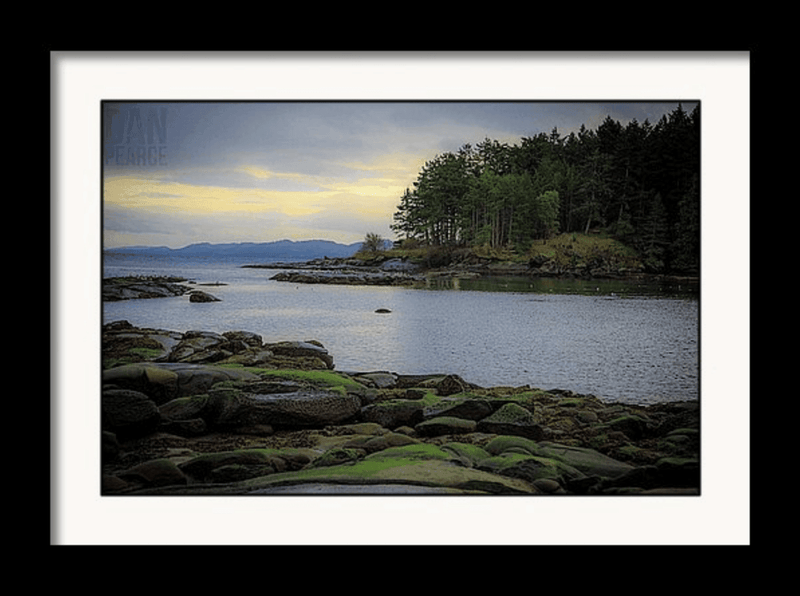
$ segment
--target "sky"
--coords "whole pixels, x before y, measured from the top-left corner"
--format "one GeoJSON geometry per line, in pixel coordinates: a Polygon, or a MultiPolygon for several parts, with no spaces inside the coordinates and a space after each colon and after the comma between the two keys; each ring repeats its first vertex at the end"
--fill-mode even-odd
{"type": "MultiPolygon", "coordinates": [[[[404,190],[411,187],[423,165],[437,155],[488,139],[518,145],[522,138],[556,130],[564,137],[582,126],[594,129],[608,116],[624,125],[634,119],[653,124],[676,108],[679,102],[592,103],[588,102],[446,102],[243,102],[103,103],[103,243],[106,248],[137,245],[181,247],[200,242],[216,243],[324,239],[349,244],[363,240],[367,232],[394,239],[390,226],[404,190]]],[[[683,102],[684,109],[691,111],[695,104],[683,102]]]]}

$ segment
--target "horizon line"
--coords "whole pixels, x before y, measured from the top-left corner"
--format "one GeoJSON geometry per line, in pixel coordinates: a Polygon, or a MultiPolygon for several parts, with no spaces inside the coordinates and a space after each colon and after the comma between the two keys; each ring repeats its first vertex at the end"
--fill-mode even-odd
{"type": "Polygon", "coordinates": [[[286,238],[284,239],[265,241],[243,241],[215,242],[203,241],[195,242],[175,248],[165,245],[147,245],[143,244],[129,245],[125,245],[109,247],[103,246],[102,250],[136,249],[155,248],[174,250],[179,250],[190,247],[204,245],[217,246],[234,245],[253,244],[257,245],[262,244],[274,244],[284,242],[296,243],[315,242],[327,242],[343,246],[351,246],[355,244],[362,244],[364,241],[359,241],[347,243],[321,238],[317,238],[298,240],[294,240],[286,238]]]}

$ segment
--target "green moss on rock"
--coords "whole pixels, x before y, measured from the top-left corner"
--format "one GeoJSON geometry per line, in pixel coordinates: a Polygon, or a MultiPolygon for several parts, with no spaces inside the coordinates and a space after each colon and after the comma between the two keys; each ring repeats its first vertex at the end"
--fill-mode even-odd
{"type": "Polygon", "coordinates": [[[264,378],[274,378],[306,383],[317,387],[331,389],[339,388],[343,391],[363,391],[365,386],[348,377],[336,372],[328,370],[278,370],[256,369],[249,369],[264,378]]]}

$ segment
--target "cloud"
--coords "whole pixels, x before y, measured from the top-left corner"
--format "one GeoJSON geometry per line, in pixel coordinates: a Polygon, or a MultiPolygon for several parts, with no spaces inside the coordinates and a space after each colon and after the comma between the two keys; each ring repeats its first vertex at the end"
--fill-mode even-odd
{"type": "Polygon", "coordinates": [[[116,205],[150,211],[181,212],[187,217],[199,214],[216,213],[233,213],[248,214],[262,212],[275,212],[290,215],[306,215],[318,212],[317,197],[314,193],[273,191],[256,188],[233,188],[221,186],[198,185],[178,182],[156,181],[128,176],[106,179],[104,186],[104,201],[111,206],[116,205]]]}
{"type": "Polygon", "coordinates": [[[585,124],[590,129],[609,115],[624,124],[632,118],[654,122],[676,104],[639,103],[447,102],[176,102],[167,105],[166,153],[167,167],[130,169],[112,164],[105,166],[103,195],[107,246],[147,237],[175,247],[198,241],[235,242],[286,238],[327,238],[343,242],[359,241],[367,231],[393,237],[389,227],[404,190],[412,186],[425,162],[446,151],[456,151],[466,144],[476,145],[486,138],[515,145],[524,137],[557,129],[563,136],[585,124]]]}
{"type": "Polygon", "coordinates": [[[278,171],[260,164],[244,163],[232,168],[201,169],[177,176],[161,175],[155,179],[142,175],[108,176],[104,184],[105,238],[107,246],[154,243],[180,246],[199,241],[220,242],[321,238],[347,243],[360,241],[367,232],[375,232],[390,238],[392,218],[404,190],[415,178],[422,161],[411,154],[387,154],[370,160],[344,161],[329,164],[338,176],[313,175],[290,171],[278,171]],[[263,186],[276,181],[289,181],[304,186],[307,190],[282,190],[263,186]],[[206,180],[215,180],[214,184],[195,184],[186,180],[196,180],[202,171],[206,180]],[[230,183],[235,179],[239,186],[224,184],[226,178],[230,183]]]}

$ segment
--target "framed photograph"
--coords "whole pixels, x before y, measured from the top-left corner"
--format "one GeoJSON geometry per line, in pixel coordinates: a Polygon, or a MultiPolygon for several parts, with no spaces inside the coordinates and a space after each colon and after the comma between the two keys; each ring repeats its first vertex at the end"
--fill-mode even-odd
{"type": "MultiPolygon", "coordinates": [[[[747,539],[747,524],[733,530],[714,504],[730,458],[746,462],[747,441],[727,442],[728,427],[747,428],[747,350],[719,352],[730,332],[717,285],[730,271],[732,252],[744,251],[747,228],[749,147],[740,125],[732,143],[729,118],[749,124],[748,53],[718,55],[532,54],[348,55],[304,54],[130,56],[123,60],[80,53],[54,56],[58,189],[53,198],[58,243],[56,325],[57,355],[54,543],[307,543],[438,542],[445,531],[457,543],[736,543],[747,539]],[[188,530],[199,515],[214,530],[199,537],[188,530]],[[465,515],[473,520],[469,534],[451,531],[465,515]],[[553,521],[564,515],[581,522],[567,529],[553,521]],[[376,524],[392,528],[391,537],[372,533],[376,524]]],[[[725,503],[741,516],[745,498],[725,503]]]]}

